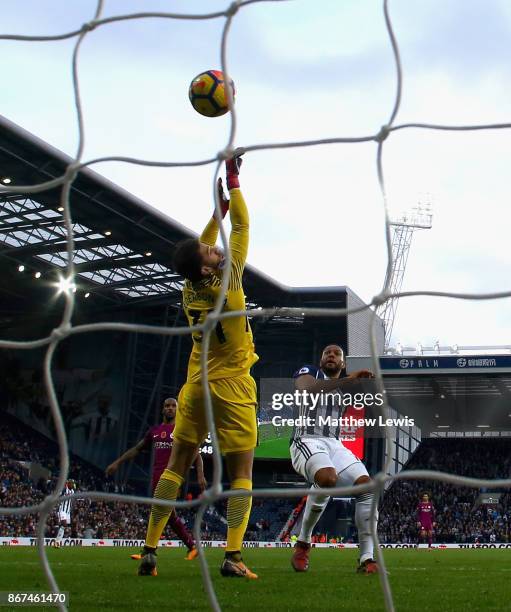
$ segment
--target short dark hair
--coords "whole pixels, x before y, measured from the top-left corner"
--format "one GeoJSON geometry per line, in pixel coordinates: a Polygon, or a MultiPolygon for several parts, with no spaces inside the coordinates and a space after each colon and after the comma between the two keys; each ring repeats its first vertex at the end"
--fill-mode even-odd
{"type": "Polygon", "coordinates": [[[179,242],[176,246],[173,257],[173,264],[175,271],[185,278],[192,282],[196,282],[202,280],[202,274],[201,270],[202,266],[202,262],[199,250],[199,240],[191,238],[179,242]]]}
{"type": "Polygon", "coordinates": [[[322,354],[329,346],[334,346],[340,349],[344,359],[345,353],[345,352],[343,348],[338,344],[334,343],[330,343],[330,344],[325,345],[322,350],[322,354]]]}

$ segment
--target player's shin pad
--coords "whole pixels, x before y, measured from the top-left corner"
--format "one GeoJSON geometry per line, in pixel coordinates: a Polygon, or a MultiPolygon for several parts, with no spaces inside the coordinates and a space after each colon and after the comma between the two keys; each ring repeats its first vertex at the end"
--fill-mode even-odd
{"type": "MultiPolygon", "coordinates": [[[[169,506],[160,506],[156,504],[152,506],[151,511],[146,538],[146,547],[156,548],[162,533],[166,525],[172,510],[169,506]]],[[[154,497],[166,500],[176,500],[180,488],[183,482],[183,478],[169,469],[165,469],[159,480],[154,493],[154,497]]]]}
{"type": "MultiPolygon", "coordinates": [[[[228,527],[226,552],[237,551],[241,550],[243,539],[248,523],[252,502],[252,497],[247,497],[236,496],[228,498],[227,509],[227,521],[228,527]]],[[[248,479],[239,478],[233,480],[231,484],[231,490],[239,489],[252,490],[252,481],[248,479]]]]}
{"type": "MultiPolygon", "coordinates": [[[[302,542],[310,543],[313,530],[320,518],[327,505],[330,498],[329,496],[320,495],[315,497],[308,495],[302,520],[301,530],[298,539],[302,542]]],[[[314,484],[312,488],[316,488],[318,487],[314,484]]]]}
{"type": "MultiPolygon", "coordinates": [[[[361,563],[368,559],[373,559],[374,549],[373,541],[371,535],[371,510],[373,498],[373,494],[367,493],[356,497],[355,521],[358,532],[360,560],[361,563]]],[[[376,511],[375,521],[377,522],[378,516],[378,512],[376,511]]]]}

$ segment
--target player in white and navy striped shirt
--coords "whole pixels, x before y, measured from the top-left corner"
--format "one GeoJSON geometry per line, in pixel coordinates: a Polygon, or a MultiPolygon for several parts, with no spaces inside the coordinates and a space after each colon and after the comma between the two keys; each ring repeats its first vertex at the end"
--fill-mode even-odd
{"type": "MultiPolygon", "coordinates": [[[[361,379],[374,378],[369,370],[359,370],[347,376],[343,375],[345,368],[344,352],[339,345],[327,345],[322,353],[319,367],[306,365],[295,373],[295,389],[306,394],[296,409],[294,417],[298,421],[294,428],[290,451],[294,469],[316,487],[326,488],[340,486],[349,486],[369,482],[370,478],[364,465],[340,440],[340,421],[343,411],[342,393],[353,392],[361,379]],[[313,408],[313,398],[317,402],[313,408]]],[[[300,534],[292,558],[292,567],[299,572],[307,571],[309,564],[310,543],[312,532],[328,503],[329,496],[309,496],[305,507],[300,534]]],[[[377,572],[378,568],[373,558],[373,542],[371,536],[370,514],[373,496],[370,492],[356,496],[355,522],[358,532],[360,558],[357,571],[368,574],[377,572]]]]}
{"type": "Polygon", "coordinates": [[[57,510],[59,522],[59,529],[55,541],[55,546],[60,547],[65,531],[65,526],[71,526],[71,516],[72,500],[71,496],[75,494],[76,484],[73,479],[67,481],[61,495],[67,496],[67,499],[61,502],[57,510]]]}

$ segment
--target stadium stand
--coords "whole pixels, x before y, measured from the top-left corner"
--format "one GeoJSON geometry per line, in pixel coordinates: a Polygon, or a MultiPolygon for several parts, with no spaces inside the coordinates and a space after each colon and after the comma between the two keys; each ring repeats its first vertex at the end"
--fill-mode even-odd
{"type": "MultiPolygon", "coordinates": [[[[58,475],[58,449],[55,443],[3,412],[0,428],[0,467],[1,479],[0,502],[2,506],[32,505],[41,501],[54,484],[58,475]]],[[[73,504],[72,523],[65,533],[66,537],[140,539],[145,536],[149,507],[126,503],[115,503],[99,501],[75,500],[73,504]]],[[[293,505],[293,499],[256,499],[246,539],[257,541],[275,540],[293,505]]],[[[120,492],[113,481],[105,477],[99,469],[72,455],[69,477],[76,481],[79,491],[95,490],[120,492]]],[[[0,517],[0,537],[35,537],[36,518],[33,514],[19,517],[9,515],[0,517]]],[[[225,501],[207,509],[203,523],[202,538],[208,540],[224,540],[226,534],[225,501]]],[[[56,513],[49,518],[46,535],[53,538],[59,528],[56,513]]],[[[193,523],[194,510],[184,509],[179,514],[190,527],[193,523]]],[[[121,492],[144,494],[128,484],[121,492]]],[[[167,531],[165,537],[173,537],[172,531],[167,531]]]]}
{"type": "MultiPolygon", "coordinates": [[[[379,533],[383,543],[417,543],[416,509],[420,494],[426,491],[431,495],[436,513],[435,541],[444,543],[511,542],[511,494],[495,489],[490,491],[460,487],[432,481],[399,481],[392,484],[384,495],[380,510],[379,533]]],[[[58,474],[57,444],[6,413],[2,413],[0,429],[0,504],[7,506],[18,506],[38,503],[52,487],[58,474]]],[[[405,470],[434,468],[441,471],[484,478],[505,478],[511,475],[511,439],[466,439],[428,439],[423,441],[405,466],[405,470]]],[[[143,539],[148,513],[148,507],[124,503],[76,500],[74,504],[72,525],[66,530],[66,537],[143,539]]],[[[278,539],[296,503],[293,499],[255,499],[246,538],[252,541],[273,541],[278,539]]],[[[70,477],[78,483],[78,490],[120,491],[118,487],[96,467],[72,454],[70,477]]],[[[36,515],[0,516],[0,536],[35,537],[36,515]]],[[[219,502],[205,513],[202,535],[205,540],[224,540],[226,532],[225,502],[219,502]]],[[[56,513],[48,520],[47,537],[55,536],[58,527],[56,513]]],[[[192,524],[194,511],[187,509],[179,512],[188,525],[192,524]]],[[[144,493],[129,484],[122,488],[122,492],[144,493]]],[[[164,537],[173,537],[169,530],[164,537]]],[[[348,535],[346,541],[357,539],[348,535]]]]}
{"type": "MultiPolygon", "coordinates": [[[[432,481],[397,481],[391,485],[384,496],[380,511],[379,531],[382,542],[409,543],[417,542],[416,510],[420,494],[428,491],[435,507],[436,517],[435,541],[443,543],[500,542],[511,542],[511,496],[493,487],[491,491],[453,486],[445,483],[432,481]]],[[[418,469],[431,469],[479,478],[509,478],[511,471],[511,441],[507,439],[466,439],[425,439],[405,466],[405,470],[418,469]]]]}

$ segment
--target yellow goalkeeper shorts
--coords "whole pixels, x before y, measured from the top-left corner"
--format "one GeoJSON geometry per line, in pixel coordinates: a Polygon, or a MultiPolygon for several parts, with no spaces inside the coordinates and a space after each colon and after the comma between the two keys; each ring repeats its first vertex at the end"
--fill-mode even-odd
{"type": "MultiPolygon", "coordinates": [[[[221,453],[243,452],[255,448],[257,444],[257,419],[256,415],[257,397],[257,390],[255,380],[248,374],[237,377],[208,381],[212,399],[214,419],[221,453]]],[[[178,407],[174,432],[174,439],[197,445],[201,444],[209,432],[206,418],[203,389],[201,383],[186,383],[181,389],[178,399],[178,407]]]]}

